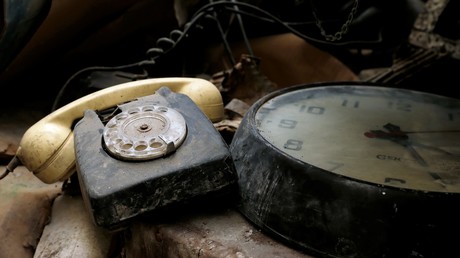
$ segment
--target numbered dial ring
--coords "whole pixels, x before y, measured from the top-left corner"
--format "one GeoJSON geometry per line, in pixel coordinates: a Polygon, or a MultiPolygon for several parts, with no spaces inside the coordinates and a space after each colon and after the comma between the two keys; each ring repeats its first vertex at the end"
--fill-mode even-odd
{"type": "Polygon", "coordinates": [[[260,106],[255,116],[258,131],[262,137],[280,151],[298,160],[336,174],[380,185],[424,191],[460,193],[460,101],[453,99],[413,91],[367,86],[356,87],[348,86],[330,86],[326,88],[312,88],[289,92],[271,99],[260,106]]]}
{"type": "Polygon", "coordinates": [[[117,115],[110,120],[106,125],[104,129],[103,138],[106,149],[110,154],[117,158],[124,160],[149,160],[163,156],[175,150],[181,145],[185,138],[186,134],[186,122],[182,115],[176,110],[164,106],[146,105],[132,108],[117,115]]]}

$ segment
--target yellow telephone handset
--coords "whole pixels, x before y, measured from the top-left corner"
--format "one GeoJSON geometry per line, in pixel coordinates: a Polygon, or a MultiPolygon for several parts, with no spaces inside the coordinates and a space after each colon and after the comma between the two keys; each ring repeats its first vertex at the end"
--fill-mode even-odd
{"type": "Polygon", "coordinates": [[[83,117],[85,111],[89,109],[96,110],[103,110],[137,98],[153,94],[161,87],[166,86],[174,92],[188,95],[212,122],[219,122],[223,117],[223,103],[221,94],[214,84],[204,79],[194,78],[175,77],[171,78],[162,78],[148,79],[120,84],[93,93],[76,100],[62,107],[43,118],[27,130],[21,140],[16,156],[24,166],[42,181],[49,184],[66,180],[75,170],[75,153],[72,126],[76,120],[83,117]]]}

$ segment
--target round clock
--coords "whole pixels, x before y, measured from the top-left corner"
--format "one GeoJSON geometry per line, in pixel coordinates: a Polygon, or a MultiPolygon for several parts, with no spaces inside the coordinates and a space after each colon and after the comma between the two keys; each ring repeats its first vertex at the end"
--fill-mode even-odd
{"type": "Polygon", "coordinates": [[[248,219],[267,233],[309,253],[323,257],[446,257],[457,252],[458,233],[460,229],[460,100],[442,96],[410,90],[385,87],[368,83],[349,82],[300,85],[276,91],[258,100],[248,111],[235,134],[230,147],[239,178],[240,203],[238,208],[248,219]]]}

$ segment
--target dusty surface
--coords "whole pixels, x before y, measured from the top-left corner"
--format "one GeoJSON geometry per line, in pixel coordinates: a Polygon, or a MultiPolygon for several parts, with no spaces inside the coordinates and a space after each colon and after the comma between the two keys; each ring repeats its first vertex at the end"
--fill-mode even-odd
{"type": "Polygon", "coordinates": [[[112,237],[110,233],[94,226],[91,221],[84,207],[82,199],[78,196],[61,195],[57,197],[53,205],[51,221],[44,229],[36,250],[34,254],[34,258],[62,257],[83,257],[90,258],[107,257],[110,243],[112,237]]]}
{"type": "MultiPolygon", "coordinates": [[[[118,258],[137,257],[283,257],[291,258],[312,257],[288,247],[261,232],[251,224],[231,205],[218,209],[193,209],[165,222],[153,220],[134,221],[127,229],[115,233],[102,230],[92,223],[79,195],[67,196],[62,192],[62,184],[48,185],[41,182],[23,167],[19,167],[0,182],[0,193],[3,197],[0,201],[0,257],[76,257],[114,257],[118,258]]],[[[333,57],[290,35],[282,35],[258,40],[254,42],[254,46],[262,60],[261,75],[269,74],[268,79],[281,88],[300,83],[323,81],[357,80],[356,76],[346,67],[333,57]],[[285,51],[272,51],[273,48],[292,50],[287,57],[285,51]]],[[[33,101],[10,98],[12,103],[0,105],[0,168],[2,173],[16,151],[22,136],[29,127],[50,112],[51,103],[40,103],[40,97],[33,96],[33,101]]],[[[254,70],[245,71],[250,82],[265,77],[253,76],[254,70]]],[[[239,121],[232,121],[221,126],[236,130],[239,121]]],[[[249,90],[238,81],[243,93],[249,90]]],[[[216,72],[224,68],[216,66],[216,72]]],[[[211,62],[220,63],[210,57],[211,62]]],[[[235,50],[237,57],[242,56],[235,50]]]]}
{"type": "MultiPolygon", "coordinates": [[[[284,257],[291,258],[312,257],[294,250],[264,234],[254,227],[231,206],[212,210],[199,209],[183,213],[168,222],[159,222],[147,220],[133,222],[131,226],[120,232],[108,232],[92,224],[80,196],[67,196],[62,190],[62,183],[44,184],[24,167],[20,166],[0,181],[0,240],[0,257],[54,257],[58,258],[71,257],[159,257],[240,257],[284,257]]],[[[32,125],[47,114],[47,107],[32,103],[28,103],[19,107],[9,106],[2,108],[0,115],[0,136],[1,172],[5,171],[5,166],[15,153],[23,133],[32,125]]]]}
{"type": "Polygon", "coordinates": [[[253,257],[272,257],[303,258],[312,257],[288,247],[262,233],[251,225],[244,217],[233,208],[202,209],[197,207],[196,211],[179,216],[171,222],[156,223],[144,221],[134,223],[132,227],[123,232],[127,257],[208,257],[236,257],[240,258],[253,257]]]}
{"type": "MultiPolygon", "coordinates": [[[[51,209],[54,199],[58,196],[61,191],[60,185],[45,185],[23,167],[18,167],[14,173],[9,175],[0,182],[0,240],[2,244],[0,246],[0,257],[32,257],[35,249],[39,241],[43,229],[50,220],[51,216],[51,209]]],[[[0,169],[5,170],[2,165],[0,169]]]]}

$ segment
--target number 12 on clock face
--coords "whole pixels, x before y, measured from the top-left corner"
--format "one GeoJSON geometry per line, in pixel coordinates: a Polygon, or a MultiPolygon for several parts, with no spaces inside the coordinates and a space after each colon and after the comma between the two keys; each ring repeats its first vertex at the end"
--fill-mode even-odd
{"type": "Polygon", "coordinates": [[[444,192],[460,192],[460,100],[414,91],[372,86],[329,86],[327,87],[309,88],[289,92],[272,98],[260,106],[255,115],[257,130],[264,139],[280,151],[298,160],[336,174],[377,184],[427,191],[444,192]]]}

